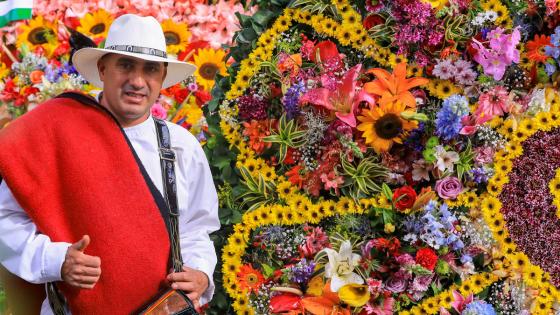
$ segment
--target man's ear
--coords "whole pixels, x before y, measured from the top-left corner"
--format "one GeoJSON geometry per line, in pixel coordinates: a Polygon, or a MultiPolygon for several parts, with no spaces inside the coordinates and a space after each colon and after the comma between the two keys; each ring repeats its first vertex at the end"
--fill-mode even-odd
{"type": "Polygon", "coordinates": [[[106,68],[105,61],[103,57],[101,58],[99,58],[97,62],[98,73],[101,81],[104,81],[104,72],[106,68]]]}

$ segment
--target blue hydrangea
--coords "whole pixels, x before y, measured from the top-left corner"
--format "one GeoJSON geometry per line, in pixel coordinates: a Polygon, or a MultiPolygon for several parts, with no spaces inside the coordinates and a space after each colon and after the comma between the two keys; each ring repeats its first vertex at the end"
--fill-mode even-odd
{"type": "Polygon", "coordinates": [[[282,102],[284,106],[288,119],[292,119],[297,117],[301,113],[299,109],[299,100],[300,98],[306,90],[304,82],[302,81],[297,83],[290,86],[282,99],[282,102]]]}
{"type": "Polygon", "coordinates": [[[468,304],[462,312],[461,315],[496,315],[496,312],[492,305],[480,300],[478,300],[468,304]]]}
{"type": "Polygon", "coordinates": [[[441,110],[437,113],[436,122],[436,132],[438,136],[447,141],[451,140],[458,135],[462,127],[461,120],[463,117],[469,114],[469,104],[467,98],[461,95],[455,94],[444,100],[441,110]]]}

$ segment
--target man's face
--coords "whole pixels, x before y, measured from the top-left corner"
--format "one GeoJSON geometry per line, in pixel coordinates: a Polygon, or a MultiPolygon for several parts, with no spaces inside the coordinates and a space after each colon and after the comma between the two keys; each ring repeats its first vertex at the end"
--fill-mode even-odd
{"type": "Polygon", "coordinates": [[[146,61],[142,59],[116,54],[109,54],[102,57],[98,62],[98,69],[101,81],[103,81],[104,86],[101,104],[112,112],[123,127],[127,127],[135,125],[144,121],[148,117],[150,109],[158,97],[165,77],[167,72],[163,63],[159,62],[146,61]]]}

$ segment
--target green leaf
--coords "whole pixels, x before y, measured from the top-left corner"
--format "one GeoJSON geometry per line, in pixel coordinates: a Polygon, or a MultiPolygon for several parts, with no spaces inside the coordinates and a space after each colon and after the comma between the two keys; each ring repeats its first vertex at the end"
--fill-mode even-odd
{"type": "Polygon", "coordinates": [[[266,264],[262,264],[263,271],[263,275],[267,278],[269,278],[274,274],[275,270],[274,268],[266,264]]]}
{"type": "Polygon", "coordinates": [[[226,167],[227,166],[229,166],[232,160],[227,156],[222,156],[224,155],[220,156],[219,156],[214,159],[213,160],[212,164],[220,169],[222,169],[226,167]]]}
{"type": "Polygon", "coordinates": [[[252,17],[254,21],[262,26],[267,26],[270,21],[274,16],[274,12],[264,9],[266,10],[260,10],[252,16],[252,17]]]}
{"type": "Polygon", "coordinates": [[[383,183],[382,186],[382,191],[384,195],[388,200],[392,200],[393,196],[392,190],[390,188],[386,183],[383,183]]]}

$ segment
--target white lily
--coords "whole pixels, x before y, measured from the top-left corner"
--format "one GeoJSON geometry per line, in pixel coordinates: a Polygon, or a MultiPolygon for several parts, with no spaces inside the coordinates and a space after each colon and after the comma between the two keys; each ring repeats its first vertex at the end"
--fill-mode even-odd
{"type": "Polygon", "coordinates": [[[329,248],[322,249],[328,254],[329,261],[325,266],[325,275],[327,278],[331,278],[331,291],[336,292],[345,285],[350,284],[363,284],[364,282],[363,278],[353,271],[358,264],[361,258],[361,256],[352,252],[352,244],[347,240],[342,243],[338,252],[329,248]]]}

